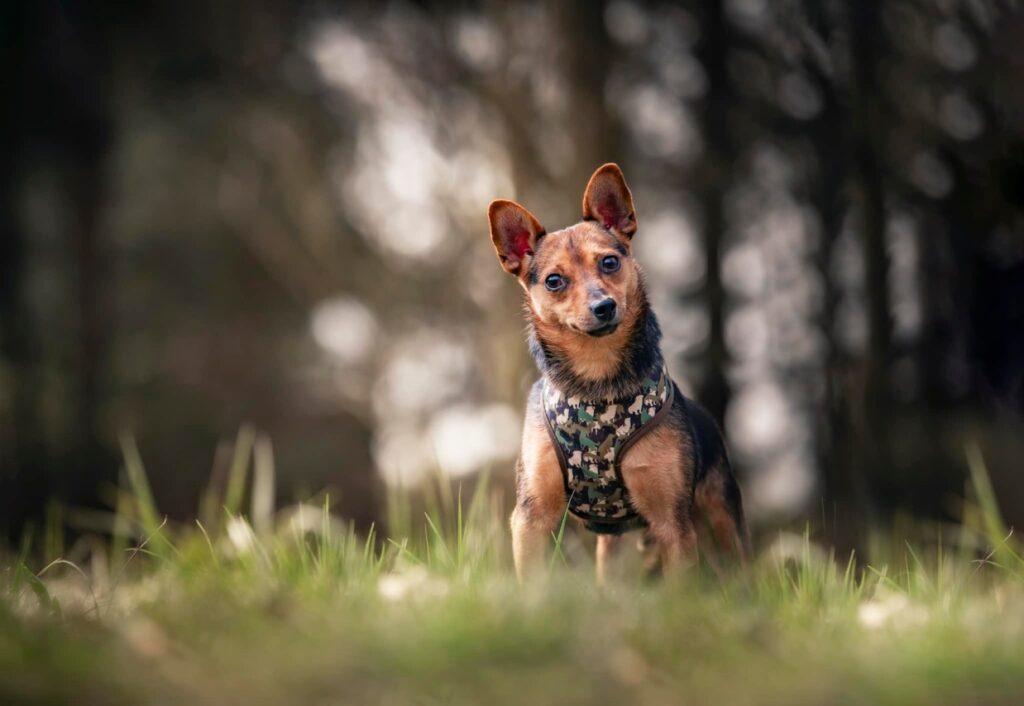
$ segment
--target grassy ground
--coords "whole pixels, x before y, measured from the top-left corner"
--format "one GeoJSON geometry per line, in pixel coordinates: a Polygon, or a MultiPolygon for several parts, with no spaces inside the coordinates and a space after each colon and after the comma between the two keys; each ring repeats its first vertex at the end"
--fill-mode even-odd
{"type": "MultiPolygon", "coordinates": [[[[859,566],[825,555],[806,535],[767,540],[750,570],[721,580],[704,569],[672,582],[643,583],[626,568],[604,589],[596,588],[578,538],[561,536],[548,573],[520,589],[511,574],[504,510],[482,484],[469,499],[441,484],[421,521],[400,496],[392,500],[393,541],[357,536],[322,508],[303,506],[270,516],[266,496],[270,458],[257,455],[252,474],[239,462],[218,512],[208,497],[205,520],[190,527],[168,527],[152,505],[139,459],[128,442],[126,488],[114,520],[120,540],[67,551],[81,561],[28,569],[24,557],[5,560],[0,591],[0,704],[584,704],[607,703],[670,704],[1024,704],[1024,562],[1001,520],[979,463],[974,463],[976,502],[947,548],[889,550],[890,562],[859,566]],[[247,482],[253,504],[239,513],[247,482]]],[[[64,553],[55,538],[49,551],[64,553]]]]}

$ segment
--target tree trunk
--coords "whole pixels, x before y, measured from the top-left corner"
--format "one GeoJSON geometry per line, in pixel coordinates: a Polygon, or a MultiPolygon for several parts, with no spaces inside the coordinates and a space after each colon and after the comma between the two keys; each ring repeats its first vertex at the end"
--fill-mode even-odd
{"type": "Polygon", "coordinates": [[[703,206],[702,226],[704,235],[706,279],[704,289],[709,320],[709,337],[704,359],[704,373],[698,389],[699,400],[713,415],[720,425],[724,425],[724,419],[731,392],[725,374],[728,362],[728,353],[724,335],[725,313],[725,294],[721,277],[722,248],[726,228],[725,197],[736,156],[729,127],[729,111],[734,102],[734,91],[727,69],[728,51],[732,45],[730,29],[722,0],[713,0],[703,4],[701,18],[702,38],[696,52],[709,81],[701,118],[706,143],[703,170],[703,190],[700,195],[703,206]]]}
{"type": "MultiPolygon", "coordinates": [[[[876,70],[884,32],[876,3],[851,0],[848,6],[851,35],[851,137],[853,152],[852,177],[859,215],[860,237],[865,265],[865,292],[868,326],[868,341],[862,357],[859,374],[849,380],[846,396],[852,406],[851,429],[856,436],[849,447],[852,471],[868,479],[867,496],[871,497],[871,478],[878,479],[891,471],[887,447],[889,410],[887,389],[892,335],[892,324],[888,277],[889,265],[886,243],[886,216],[883,189],[883,172],[879,159],[879,142],[885,135],[876,70]]],[[[870,524],[876,520],[873,507],[868,505],[866,521],[870,524]]]]}

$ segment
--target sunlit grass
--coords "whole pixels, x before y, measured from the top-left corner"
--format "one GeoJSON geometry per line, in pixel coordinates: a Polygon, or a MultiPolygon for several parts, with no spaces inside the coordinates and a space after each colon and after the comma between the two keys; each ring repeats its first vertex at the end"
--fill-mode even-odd
{"type": "MultiPolygon", "coordinates": [[[[748,569],[720,577],[705,566],[675,581],[645,581],[626,565],[605,589],[594,585],[592,564],[572,530],[559,528],[548,570],[521,588],[511,571],[506,503],[484,478],[470,490],[438,479],[417,498],[395,490],[389,500],[388,536],[355,530],[331,512],[329,498],[273,512],[273,461],[268,440],[243,429],[223,492],[211,488],[201,502],[201,519],[187,526],[171,526],[153,503],[140,454],[131,438],[124,438],[124,485],[108,523],[113,539],[64,553],[58,536],[41,538],[51,561],[35,567],[30,545],[5,559],[0,596],[0,703],[334,704],[339,703],[747,703],[928,704],[1021,703],[1024,696],[1024,581],[1020,545],[1002,519],[979,451],[967,450],[974,493],[955,543],[912,546],[890,535],[884,557],[836,557],[816,543],[810,532],[768,538],[748,569]]],[[[57,511],[46,535],[58,534],[57,511]]]]}

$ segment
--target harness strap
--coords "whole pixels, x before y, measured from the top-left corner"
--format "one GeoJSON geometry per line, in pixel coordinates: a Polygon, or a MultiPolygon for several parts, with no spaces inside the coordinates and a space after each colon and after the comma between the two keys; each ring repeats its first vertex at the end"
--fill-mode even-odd
{"type": "MultiPolygon", "coordinates": [[[[545,406],[544,400],[547,395],[542,395],[542,411],[546,428],[560,466],[566,496],[570,498],[568,509],[573,515],[585,521],[588,529],[594,532],[616,534],[646,526],[646,522],[634,511],[623,517],[597,517],[577,512],[571,501],[573,490],[570,485],[572,472],[569,467],[562,445],[557,438],[554,424],[545,406]]],[[[615,460],[611,465],[611,471],[616,481],[622,488],[624,493],[628,492],[622,480],[620,469],[620,465],[627,451],[641,438],[664,421],[670,412],[674,401],[676,386],[663,368],[662,374],[667,390],[667,394],[654,416],[636,430],[624,440],[616,453],[615,460]]]]}
{"type": "Polygon", "coordinates": [[[617,466],[622,460],[629,449],[641,438],[660,424],[671,410],[674,398],[675,390],[675,385],[671,378],[666,377],[666,383],[668,386],[668,395],[664,402],[660,408],[647,424],[640,427],[635,433],[625,440],[620,448],[616,461],[616,472],[618,472],[617,466]]]}
{"type": "Polygon", "coordinates": [[[683,412],[688,431],[693,443],[695,458],[695,466],[694,471],[691,475],[691,483],[694,487],[698,478],[702,473],[704,468],[703,461],[703,452],[700,438],[696,431],[693,422],[693,416],[690,412],[689,406],[691,402],[683,395],[682,400],[683,412]]]}

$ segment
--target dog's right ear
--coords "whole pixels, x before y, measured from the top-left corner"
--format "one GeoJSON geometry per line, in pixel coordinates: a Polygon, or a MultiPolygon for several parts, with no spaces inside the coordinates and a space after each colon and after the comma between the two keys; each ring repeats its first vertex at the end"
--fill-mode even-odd
{"type": "Polygon", "coordinates": [[[585,220],[597,221],[628,243],[637,231],[637,222],[631,192],[626,184],[624,176],[617,164],[607,163],[596,170],[588,182],[583,199],[583,216],[585,220]]]}
{"type": "Polygon", "coordinates": [[[533,254],[537,239],[545,233],[543,227],[529,211],[517,203],[506,200],[495,200],[489,205],[488,214],[492,241],[503,268],[512,275],[522,276],[526,270],[524,265],[533,254]]]}

